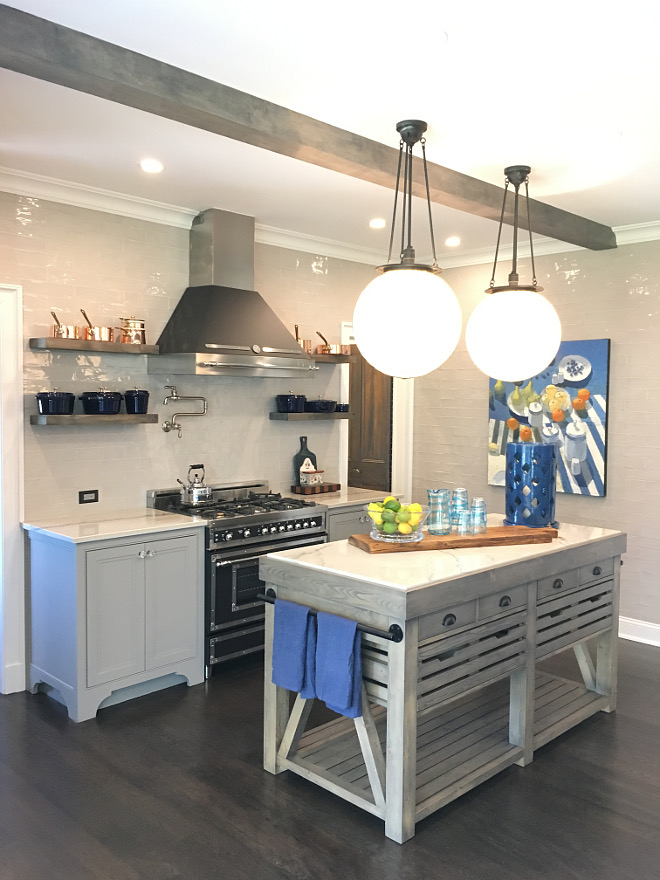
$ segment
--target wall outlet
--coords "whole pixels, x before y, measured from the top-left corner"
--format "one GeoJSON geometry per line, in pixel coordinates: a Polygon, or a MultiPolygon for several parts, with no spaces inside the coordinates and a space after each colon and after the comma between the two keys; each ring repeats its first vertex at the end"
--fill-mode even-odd
{"type": "Polygon", "coordinates": [[[99,501],[99,490],[84,490],[78,492],[79,500],[79,504],[83,504],[97,502],[99,501]]]}

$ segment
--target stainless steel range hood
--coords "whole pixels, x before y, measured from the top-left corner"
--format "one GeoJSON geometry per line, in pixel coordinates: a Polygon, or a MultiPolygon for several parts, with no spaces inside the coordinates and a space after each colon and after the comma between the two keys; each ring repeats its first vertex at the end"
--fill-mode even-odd
{"type": "Polygon", "coordinates": [[[292,377],[304,375],[315,369],[314,361],[301,348],[293,336],[258,292],[254,291],[254,218],[209,208],[194,219],[190,234],[190,286],[185,291],[157,341],[161,356],[149,358],[149,372],[163,374],[214,375],[292,377]]]}

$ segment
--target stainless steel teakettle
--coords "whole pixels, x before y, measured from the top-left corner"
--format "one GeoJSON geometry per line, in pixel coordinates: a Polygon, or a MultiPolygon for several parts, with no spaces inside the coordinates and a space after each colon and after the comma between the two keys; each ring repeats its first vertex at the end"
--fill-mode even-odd
{"type": "Polygon", "coordinates": [[[188,475],[188,483],[187,485],[177,478],[177,482],[181,484],[181,497],[184,504],[195,506],[196,505],[202,505],[212,500],[213,496],[213,492],[212,487],[205,485],[205,470],[203,464],[193,464],[189,466],[188,475]]]}

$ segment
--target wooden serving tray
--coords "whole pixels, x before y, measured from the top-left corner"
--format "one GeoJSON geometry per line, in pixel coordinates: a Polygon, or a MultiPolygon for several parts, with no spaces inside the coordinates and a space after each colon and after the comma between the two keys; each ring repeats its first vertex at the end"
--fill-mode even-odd
{"type": "Polygon", "coordinates": [[[550,527],[533,528],[524,526],[496,526],[488,528],[485,534],[463,536],[456,534],[438,536],[425,533],[421,542],[396,544],[378,541],[365,534],[350,535],[347,542],[369,553],[455,549],[460,548],[545,543],[549,543],[558,536],[558,530],[550,527]]]}
{"type": "Polygon", "coordinates": [[[319,484],[310,486],[292,486],[291,489],[292,493],[296,494],[307,495],[318,494],[338,491],[342,488],[340,484],[328,483],[319,484]]]}

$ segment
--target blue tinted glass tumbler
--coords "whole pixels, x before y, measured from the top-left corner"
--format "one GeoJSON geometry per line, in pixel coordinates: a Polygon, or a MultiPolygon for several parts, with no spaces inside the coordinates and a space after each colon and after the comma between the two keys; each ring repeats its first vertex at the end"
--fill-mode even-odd
{"type": "Polygon", "coordinates": [[[427,523],[427,530],[429,534],[436,535],[445,535],[451,533],[450,496],[450,491],[447,489],[437,489],[439,490],[427,489],[429,512],[427,523]]]}
{"type": "Polygon", "coordinates": [[[457,532],[459,523],[462,518],[462,514],[468,511],[468,496],[466,488],[457,488],[452,491],[451,502],[451,520],[453,531],[457,532]]]}
{"type": "Polygon", "coordinates": [[[506,453],[505,510],[504,525],[525,525],[531,527],[558,526],[554,521],[557,462],[556,445],[520,442],[507,443],[506,453]]]}
{"type": "Polygon", "coordinates": [[[485,499],[480,497],[473,497],[470,511],[470,517],[473,534],[483,534],[487,532],[487,512],[485,499]]]}

